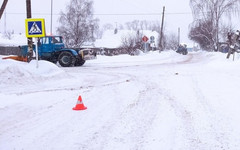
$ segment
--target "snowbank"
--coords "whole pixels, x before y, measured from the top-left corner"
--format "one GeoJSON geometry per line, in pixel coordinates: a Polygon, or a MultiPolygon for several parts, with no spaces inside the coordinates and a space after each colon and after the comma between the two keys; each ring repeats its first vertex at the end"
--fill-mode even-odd
{"type": "Polygon", "coordinates": [[[29,82],[34,83],[34,82],[38,82],[46,79],[47,78],[53,78],[56,76],[64,74],[64,71],[60,68],[54,64],[50,62],[41,60],[38,63],[38,69],[36,63],[36,62],[37,61],[33,60],[29,63],[18,61],[13,60],[9,59],[5,60],[2,59],[3,56],[0,56],[0,75],[1,73],[0,83],[1,83],[0,87],[4,86],[6,84],[10,85],[13,84],[25,84],[29,82]]]}

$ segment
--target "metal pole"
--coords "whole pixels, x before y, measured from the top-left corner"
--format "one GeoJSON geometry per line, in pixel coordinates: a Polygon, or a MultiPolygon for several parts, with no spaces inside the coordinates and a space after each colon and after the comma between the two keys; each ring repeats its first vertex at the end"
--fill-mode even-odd
{"type": "Polygon", "coordinates": [[[146,54],[147,50],[147,42],[144,42],[144,51],[146,54]]]}
{"type": "Polygon", "coordinates": [[[35,47],[36,53],[36,68],[38,68],[38,38],[35,38],[36,48],[35,47]]]}
{"type": "Polygon", "coordinates": [[[52,18],[53,14],[53,0],[51,0],[51,20],[50,33],[52,36],[52,20],[53,16],[52,18]]]}

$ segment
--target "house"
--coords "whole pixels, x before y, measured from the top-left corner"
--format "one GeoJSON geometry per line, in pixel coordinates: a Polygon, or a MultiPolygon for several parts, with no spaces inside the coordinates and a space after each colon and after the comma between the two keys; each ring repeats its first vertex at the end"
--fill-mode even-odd
{"type": "Polygon", "coordinates": [[[133,37],[137,38],[140,42],[144,43],[142,40],[143,37],[146,36],[148,40],[147,41],[148,45],[155,47],[159,44],[158,43],[159,33],[155,31],[147,30],[141,30],[137,31],[129,30],[118,30],[116,33],[116,30],[106,30],[103,34],[102,38],[95,41],[94,46],[98,48],[105,49],[112,51],[121,50],[119,49],[123,44],[123,40],[128,38],[133,37]]]}

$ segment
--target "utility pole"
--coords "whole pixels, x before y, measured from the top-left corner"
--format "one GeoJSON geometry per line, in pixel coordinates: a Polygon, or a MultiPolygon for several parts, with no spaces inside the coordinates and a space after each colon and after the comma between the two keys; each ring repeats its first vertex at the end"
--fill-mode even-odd
{"type": "Polygon", "coordinates": [[[178,45],[180,45],[180,28],[178,28],[178,45]]]}
{"type": "MultiPolygon", "coordinates": [[[[27,38],[28,48],[28,55],[27,53],[28,57],[27,55],[28,62],[30,62],[33,56],[33,45],[32,38],[27,38]]],[[[31,0],[26,0],[26,4],[27,18],[32,18],[31,9],[31,0]]]]}
{"type": "Polygon", "coordinates": [[[53,13],[53,0],[51,0],[51,22],[50,33],[52,36],[52,25],[53,13]]]}
{"type": "Polygon", "coordinates": [[[2,15],[6,7],[8,0],[4,0],[1,7],[0,12],[0,21],[2,16],[2,15]]]}
{"type": "Polygon", "coordinates": [[[159,52],[161,52],[163,49],[162,41],[163,37],[163,30],[164,20],[165,6],[163,7],[162,20],[161,28],[160,35],[160,48],[159,52]]]}

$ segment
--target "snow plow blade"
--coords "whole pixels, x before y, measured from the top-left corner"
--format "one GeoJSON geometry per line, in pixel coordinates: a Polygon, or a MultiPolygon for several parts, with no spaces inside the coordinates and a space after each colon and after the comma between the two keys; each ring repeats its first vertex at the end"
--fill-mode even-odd
{"type": "Polygon", "coordinates": [[[27,57],[19,56],[7,56],[9,57],[4,57],[1,59],[11,59],[19,61],[27,62],[28,58],[27,60],[27,57]]]}
{"type": "Polygon", "coordinates": [[[82,49],[81,51],[80,49],[81,58],[82,56],[83,60],[87,60],[96,59],[96,52],[94,50],[90,49],[82,49]]]}

